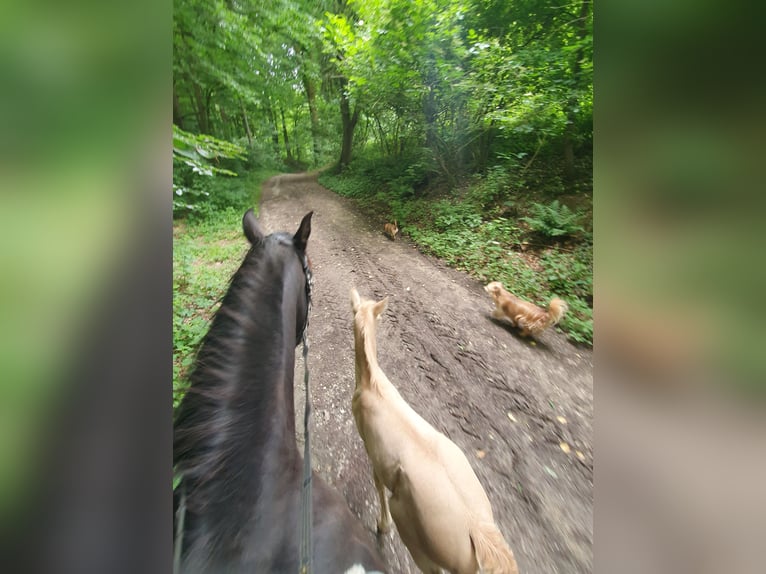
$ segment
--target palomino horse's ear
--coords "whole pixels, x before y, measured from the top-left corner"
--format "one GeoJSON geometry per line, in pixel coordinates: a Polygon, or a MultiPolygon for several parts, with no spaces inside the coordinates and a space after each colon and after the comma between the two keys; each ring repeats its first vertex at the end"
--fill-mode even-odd
{"type": "Polygon", "coordinates": [[[257,219],[252,208],[245,213],[243,220],[243,227],[244,233],[248,240],[253,245],[262,241],[264,236],[261,230],[257,219]]]}
{"type": "Polygon", "coordinates": [[[293,243],[297,250],[301,251],[305,251],[307,242],[311,232],[311,220],[313,213],[313,211],[305,215],[301,222],[298,230],[294,236],[293,243]]]}
{"type": "Polygon", "coordinates": [[[373,309],[375,318],[379,318],[382,314],[387,306],[388,301],[388,297],[387,297],[380,301],[375,304],[373,309]]]}
{"type": "Polygon", "coordinates": [[[356,289],[353,286],[350,292],[350,297],[352,310],[355,314],[357,312],[361,304],[361,300],[359,295],[356,289]]]}

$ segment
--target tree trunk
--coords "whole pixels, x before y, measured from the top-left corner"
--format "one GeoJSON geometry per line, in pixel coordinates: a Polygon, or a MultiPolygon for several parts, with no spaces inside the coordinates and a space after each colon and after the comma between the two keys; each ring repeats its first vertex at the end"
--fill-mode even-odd
{"type": "Polygon", "coordinates": [[[212,101],[213,89],[208,89],[206,93],[205,100],[206,98],[205,110],[207,122],[208,130],[209,135],[217,136],[218,135],[215,129],[214,124],[215,115],[211,116],[210,111],[213,106],[212,101]]]}
{"type": "Polygon", "coordinates": [[[246,110],[243,102],[240,98],[241,110],[241,115],[245,129],[248,142],[248,147],[252,148],[253,144],[252,139],[252,133],[250,129],[246,110]]]}
{"type": "Polygon", "coordinates": [[[293,116],[293,153],[295,158],[297,162],[301,162],[301,157],[299,141],[299,132],[297,126],[297,114],[293,116]]]}
{"type": "MultiPolygon", "coordinates": [[[[576,119],[574,111],[578,104],[576,95],[569,98],[567,113],[567,122],[564,133],[563,144],[564,168],[564,178],[571,192],[575,179],[575,155],[574,151],[575,121],[576,119]]],[[[577,35],[580,40],[584,40],[586,33],[586,23],[590,7],[590,0],[582,0],[577,27],[577,35]]],[[[576,87],[579,83],[581,69],[580,62],[582,56],[582,48],[580,47],[574,51],[573,55],[572,70],[572,76],[576,87]]]]}
{"type": "Polygon", "coordinates": [[[438,105],[436,99],[436,90],[438,83],[438,78],[434,61],[429,61],[423,78],[426,91],[423,102],[423,109],[425,124],[425,145],[431,152],[433,158],[442,168],[442,172],[452,180],[452,176],[446,169],[446,163],[440,149],[437,128],[438,105]]]}
{"type": "Polygon", "coordinates": [[[271,125],[272,137],[272,143],[275,156],[278,159],[280,151],[279,148],[279,134],[276,116],[274,110],[269,100],[267,107],[267,113],[269,117],[271,125]]]}
{"type": "Polygon", "coordinates": [[[423,109],[425,122],[426,138],[425,145],[436,154],[437,138],[437,127],[436,123],[438,108],[436,98],[436,89],[438,85],[438,77],[434,61],[430,58],[426,63],[423,80],[426,91],[423,102],[423,109]]]}
{"type": "Polygon", "coordinates": [[[456,111],[454,122],[455,130],[458,135],[457,146],[454,153],[456,168],[456,172],[461,178],[466,168],[466,156],[469,139],[469,128],[466,115],[467,113],[462,103],[456,111]]]}
{"type": "Polygon", "coordinates": [[[390,155],[390,149],[389,144],[384,131],[381,124],[380,119],[377,113],[374,118],[378,133],[378,138],[381,144],[382,150],[386,156],[390,155]]]}
{"type": "Polygon", "coordinates": [[[564,168],[564,176],[567,186],[571,187],[574,183],[575,177],[575,173],[574,160],[575,156],[574,151],[574,126],[570,115],[565,129],[563,146],[564,168]]]}
{"type": "Polygon", "coordinates": [[[183,121],[183,117],[178,96],[174,81],[173,86],[173,124],[177,126],[181,129],[184,129],[183,121]]]}
{"type": "Polygon", "coordinates": [[[200,133],[210,135],[209,116],[206,108],[201,86],[196,82],[192,82],[193,92],[193,99],[195,103],[195,112],[197,119],[200,133]]]}
{"type": "Polygon", "coordinates": [[[425,96],[424,101],[425,135],[425,144],[435,155],[438,153],[437,146],[437,129],[436,122],[437,110],[433,86],[426,85],[427,92],[425,96]]]}
{"type": "Polygon", "coordinates": [[[228,115],[225,110],[224,106],[216,106],[218,110],[221,122],[221,133],[225,139],[232,139],[233,129],[232,131],[231,121],[228,115]]]}
{"type": "Polygon", "coordinates": [[[319,137],[319,124],[318,115],[316,107],[316,88],[313,82],[308,76],[304,75],[304,84],[310,112],[313,153],[313,159],[314,165],[318,165],[319,161],[319,145],[318,141],[319,137]]]}
{"type": "Polygon", "coordinates": [[[292,153],[290,148],[288,134],[286,126],[285,118],[283,109],[280,106],[280,111],[282,124],[283,134],[283,141],[286,153],[286,159],[288,163],[292,163],[293,161],[292,153]]]}
{"type": "Polygon", "coordinates": [[[478,171],[482,172],[487,168],[494,135],[494,122],[490,121],[489,126],[481,126],[481,135],[479,139],[477,158],[477,167],[478,171]]]}
{"type": "Polygon", "coordinates": [[[358,105],[352,114],[350,110],[350,104],[346,88],[348,82],[346,78],[342,78],[340,84],[341,89],[340,100],[340,107],[342,123],[342,145],[339,166],[340,170],[345,169],[350,164],[352,152],[353,138],[354,129],[358,120],[359,112],[358,105]]]}

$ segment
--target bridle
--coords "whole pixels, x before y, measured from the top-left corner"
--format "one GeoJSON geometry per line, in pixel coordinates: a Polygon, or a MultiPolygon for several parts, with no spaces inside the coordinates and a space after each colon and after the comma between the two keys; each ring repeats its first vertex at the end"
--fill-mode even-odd
{"type": "MultiPolygon", "coordinates": [[[[307,312],[302,336],[303,348],[305,399],[304,428],[304,457],[301,505],[300,534],[299,574],[311,574],[313,565],[313,540],[312,533],[313,517],[312,494],[312,471],[310,447],[310,430],[309,426],[311,410],[309,375],[307,360],[309,346],[308,341],[308,334],[309,316],[311,308],[311,295],[313,283],[313,278],[307,257],[304,253],[302,261],[304,271],[306,278],[307,312]]],[[[383,574],[376,571],[364,571],[368,574],[383,574]]]]}
{"type": "Polygon", "coordinates": [[[309,316],[311,307],[313,284],[313,274],[311,270],[311,266],[307,255],[304,253],[301,258],[301,262],[304,273],[306,279],[305,284],[305,289],[307,305],[306,317],[302,329],[302,340],[305,342],[306,331],[309,323],[309,316]]]}
{"type": "Polygon", "coordinates": [[[304,458],[301,503],[301,515],[299,523],[299,574],[310,574],[312,570],[313,556],[313,541],[312,532],[313,516],[312,493],[312,472],[310,442],[310,424],[311,405],[308,364],[307,360],[309,347],[308,336],[309,317],[311,308],[311,298],[313,282],[313,277],[307,258],[304,252],[302,263],[306,281],[307,309],[302,338],[303,349],[305,399],[304,426],[304,458]]]}

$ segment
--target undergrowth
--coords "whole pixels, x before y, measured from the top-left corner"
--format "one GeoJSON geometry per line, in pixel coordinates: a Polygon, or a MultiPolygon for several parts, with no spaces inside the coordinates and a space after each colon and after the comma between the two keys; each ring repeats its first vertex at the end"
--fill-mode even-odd
{"type": "Polygon", "coordinates": [[[239,209],[245,206],[257,205],[256,194],[260,194],[260,183],[278,172],[271,170],[260,170],[244,173],[236,177],[224,176],[207,177],[193,174],[182,166],[174,168],[174,191],[173,210],[174,218],[181,218],[194,222],[203,222],[209,220],[216,220],[219,214],[229,208],[239,209]]]}
{"type": "Polygon", "coordinates": [[[198,203],[196,208],[177,213],[174,222],[173,261],[173,374],[174,403],[186,387],[185,378],[193,362],[197,348],[209,326],[209,321],[215,311],[231,277],[241,262],[248,247],[241,230],[242,216],[246,210],[259,204],[261,182],[272,174],[265,172],[252,172],[236,178],[207,178],[204,183],[210,194],[209,200],[198,203]]]}
{"type": "Polygon", "coordinates": [[[320,183],[339,194],[359,200],[359,205],[374,216],[389,220],[396,219],[402,233],[407,235],[424,251],[440,258],[453,267],[465,271],[482,282],[501,281],[509,291],[545,308],[554,295],[567,301],[570,309],[558,327],[574,342],[593,345],[592,291],[592,235],[588,218],[584,212],[572,209],[557,199],[548,200],[545,193],[532,193],[513,165],[491,167],[484,177],[474,179],[459,189],[438,193],[424,189],[416,190],[415,184],[403,182],[400,176],[391,183],[385,181],[385,170],[374,172],[361,162],[343,175],[326,173],[320,177],[320,183]]]}

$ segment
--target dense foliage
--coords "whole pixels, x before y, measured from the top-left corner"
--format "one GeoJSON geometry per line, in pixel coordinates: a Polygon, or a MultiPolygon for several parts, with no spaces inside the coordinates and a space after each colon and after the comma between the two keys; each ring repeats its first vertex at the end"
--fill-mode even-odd
{"type": "Polygon", "coordinates": [[[225,200],[226,178],[255,169],[290,170],[332,167],[322,181],[329,187],[398,220],[405,234],[427,250],[483,279],[500,279],[537,303],[545,303],[552,293],[569,299],[572,311],[562,327],[577,341],[592,342],[592,41],[593,15],[590,1],[556,2],[545,0],[281,0],[265,3],[252,0],[175,0],[173,111],[176,134],[187,134],[197,157],[180,153],[174,175],[176,215],[199,217],[225,200]]]}
{"type": "Polygon", "coordinates": [[[260,165],[285,163],[302,167],[337,161],[346,166],[358,151],[371,150],[382,158],[397,158],[417,167],[421,178],[444,178],[455,184],[462,176],[514,159],[528,163],[548,156],[561,159],[552,171],[565,178],[568,186],[575,184],[578,158],[589,156],[592,137],[592,15],[590,1],[565,3],[542,0],[360,0],[336,1],[277,0],[273,2],[175,0],[173,118],[178,128],[247,144],[250,160],[260,165]]]}
{"type": "Polygon", "coordinates": [[[371,217],[388,214],[388,219],[396,219],[403,235],[409,237],[427,253],[440,257],[453,266],[469,273],[483,282],[498,280],[517,295],[545,307],[553,296],[563,297],[569,304],[570,310],[560,325],[573,342],[591,345],[593,341],[592,298],[593,253],[592,248],[591,212],[572,211],[557,200],[543,204],[546,193],[508,189],[508,174],[501,169],[492,170],[446,195],[434,192],[414,196],[402,191],[402,176],[375,169],[359,159],[342,175],[324,174],[319,181],[338,193],[357,200],[360,208],[367,211],[371,217]]]}

